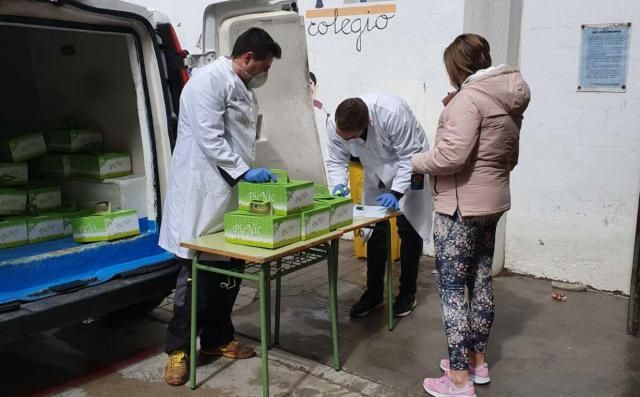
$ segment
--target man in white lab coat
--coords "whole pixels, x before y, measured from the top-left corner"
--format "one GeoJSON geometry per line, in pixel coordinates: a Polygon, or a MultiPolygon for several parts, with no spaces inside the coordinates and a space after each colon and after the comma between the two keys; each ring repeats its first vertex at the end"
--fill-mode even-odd
{"type": "MultiPolygon", "coordinates": [[[[281,57],[281,48],[263,29],[253,28],[240,35],[234,45],[231,57],[222,57],[194,72],[181,94],[178,133],[165,200],[159,242],[161,247],[175,254],[182,265],[176,284],[173,318],[169,324],[165,349],[169,357],[165,371],[165,381],[172,385],[183,385],[188,379],[188,362],[187,355],[190,333],[190,285],[189,281],[193,251],[181,247],[179,243],[223,230],[223,214],[237,208],[237,190],[235,186],[238,181],[265,182],[276,179],[268,169],[251,167],[254,157],[258,120],[258,109],[252,89],[265,83],[268,71],[274,59],[281,57]]],[[[231,313],[241,281],[206,272],[198,286],[199,325],[202,355],[248,358],[255,354],[253,349],[243,346],[235,339],[231,313]]],[[[244,265],[227,258],[202,258],[216,261],[218,266],[235,267],[244,265]]]]}
{"type": "MultiPolygon", "coordinates": [[[[394,302],[393,311],[395,316],[405,316],[411,313],[417,303],[416,296],[418,267],[424,241],[430,238],[433,206],[431,195],[420,174],[412,177],[410,161],[412,154],[421,153],[428,149],[427,136],[406,102],[397,96],[382,93],[378,94],[371,93],[357,98],[346,99],[336,108],[335,117],[327,122],[328,138],[328,153],[327,168],[330,186],[334,195],[348,195],[348,165],[351,158],[358,158],[364,169],[364,204],[383,206],[404,211],[397,219],[398,233],[401,240],[401,264],[400,291],[394,302]]],[[[351,309],[351,316],[360,317],[383,305],[384,278],[387,253],[382,225],[377,225],[367,243],[367,290],[351,309]]]]}

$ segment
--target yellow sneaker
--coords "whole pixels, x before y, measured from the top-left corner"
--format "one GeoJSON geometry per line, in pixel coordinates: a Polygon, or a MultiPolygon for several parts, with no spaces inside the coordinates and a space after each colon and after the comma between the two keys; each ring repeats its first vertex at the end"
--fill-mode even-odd
{"type": "Polygon", "coordinates": [[[237,340],[233,340],[225,345],[217,348],[208,350],[206,349],[201,349],[201,354],[208,356],[222,356],[233,359],[244,359],[252,357],[256,354],[253,348],[243,345],[237,340]]]}
{"type": "Polygon", "coordinates": [[[183,351],[174,351],[169,355],[165,369],[164,378],[166,383],[173,386],[178,386],[183,385],[189,380],[189,367],[187,354],[183,351]]]}

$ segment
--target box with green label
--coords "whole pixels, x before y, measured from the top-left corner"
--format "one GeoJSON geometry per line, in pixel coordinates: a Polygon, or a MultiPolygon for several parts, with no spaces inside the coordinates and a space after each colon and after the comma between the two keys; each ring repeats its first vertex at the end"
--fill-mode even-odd
{"type": "Polygon", "coordinates": [[[314,184],[315,195],[328,195],[330,194],[329,189],[327,185],[318,184],[314,184]]]}
{"type": "Polygon", "coordinates": [[[329,232],[331,224],[331,209],[329,206],[319,205],[315,205],[313,209],[308,210],[301,213],[301,240],[308,240],[320,236],[329,232]]]}
{"type": "Polygon", "coordinates": [[[9,163],[0,163],[0,186],[8,186],[26,184],[28,181],[28,164],[25,162],[13,162],[9,163]]]}
{"type": "Polygon", "coordinates": [[[71,219],[74,241],[82,243],[104,241],[110,241],[140,234],[139,222],[137,212],[131,209],[119,210],[121,211],[107,212],[81,217],[71,219]]]}
{"type": "Polygon", "coordinates": [[[72,176],[82,177],[94,179],[102,179],[113,178],[132,174],[132,168],[131,157],[129,153],[105,153],[103,154],[74,154],[70,156],[71,162],[71,172],[72,176]]]}
{"type": "Polygon", "coordinates": [[[60,186],[52,185],[46,186],[30,186],[26,188],[28,200],[28,207],[39,210],[49,210],[62,206],[62,201],[61,190],[60,186]]]}
{"type": "Polygon", "coordinates": [[[259,183],[239,182],[239,208],[243,210],[249,210],[251,201],[254,200],[270,202],[274,212],[277,215],[285,215],[298,213],[313,207],[314,188],[312,182],[290,180],[292,181],[285,183],[259,183]]]}
{"type": "Polygon", "coordinates": [[[282,169],[269,169],[276,178],[278,183],[284,183],[289,182],[289,179],[287,171],[282,169]]]}
{"type": "Polygon", "coordinates": [[[10,218],[0,218],[0,249],[15,247],[23,245],[28,243],[27,219],[23,217],[14,217],[10,218]]]}
{"type": "Polygon", "coordinates": [[[57,209],[53,211],[46,212],[45,215],[57,215],[62,216],[63,220],[64,230],[64,234],[66,237],[74,235],[73,234],[72,220],[75,218],[83,217],[91,215],[95,212],[93,209],[76,208],[75,206],[66,206],[57,209]]]}
{"type": "Polygon", "coordinates": [[[28,229],[28,239],[29,243],[35,243],[53,240],[60,239],[65,237],[64,228],[64,221],[62,216],[57,214],[48,214],[44,215],[27,217],[28,229]]]}
{"type": "Polygon", "coordinates": [[[64,154],[48,154],[31,160],[32,171],[39,176],[43,177],[60,178],[66,178],[71,176],[71,162],[70,155],[64,154]]]}
{"type": "Polygon", "coordinates": [[[280,215],[264,215],[256,214],[248,211],[238,210],[224,214],[224,226],[225,240],[231,243],[273,249],[281,247],[299,241],[301,237],[301,223],[299,214],[278,216],[280,215]]]}
{"type": "Polygon", "coordinates": [[[353,222],[353,203],[351,198],[347,198],[328,195],[316,195],[315,199],[315,203],[321,205],[329,206],[331,210],[331,231],[341,227],[349,225],[353,222]]]}
{"type": "Polygon", "coordinates": [[[28,160],[42,155],[47,153],[44,137],[42,133],[33,133],[20,136],[0,142],[0,159],[7,161],[19,162],[28,160]]]}
{"type": "Polygon", "coordinates": [[[8,188],[0,188],[0,215],[18,215],[22,214],[26,211],[27,205],[27,192],[23,190],[8,188]]]}
{"type": "Polygon", "coordinates": [[[103,134],[99,131],[80,129],[59,129],[47,131],[45,138],[48,151],[68,153],[86,151],[90,152],[101,151],[103,147],[103,134]]]}

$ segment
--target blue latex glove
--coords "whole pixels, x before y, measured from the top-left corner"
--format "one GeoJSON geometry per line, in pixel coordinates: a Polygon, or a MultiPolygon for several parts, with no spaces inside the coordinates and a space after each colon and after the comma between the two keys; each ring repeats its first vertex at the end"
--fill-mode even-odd
{"type": "Polygon", "coordinates": [[[399,210],[399,201],[395,195],[391,193],[384,193],[376,198],[376,201],[381,205],[387,208],[388,208],[395,210],[399,210]]]}
{"type": "Polygon", "coordinates": [[[344,197],[348,196],[350,192],[350,189],[346,186],[342,184],[339,184],[334,187],[332,194],[333,196],[344,197]]]}
{"type": "Polygon", "coordinates": [[[254,168],[256,169],[251,169],[244,174],[243,179],[248,182],[260,183],[269,182],[277,182],[277,178],[274,175],[269,169],[265,168],[254,168]]]}

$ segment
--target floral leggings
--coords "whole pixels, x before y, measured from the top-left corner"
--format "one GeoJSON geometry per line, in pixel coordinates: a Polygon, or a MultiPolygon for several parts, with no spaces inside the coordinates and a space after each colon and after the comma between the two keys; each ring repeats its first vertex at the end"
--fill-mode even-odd
{"type": "Polygon", "coordinates": [[[438,290],[441,298],[444,326],[448,342],[448,348],[451,370],[467,370],[469,367],[468,352],[485,353],[494,315],[494,301],[491,271],[494,251],[496,227],[501,214],[476,217],[462,217],[457,213],[452,216],[436,213],[434,233],[438,290]],[[468,290],[468,304],[465,300],[465,285],[468,290]]]}

